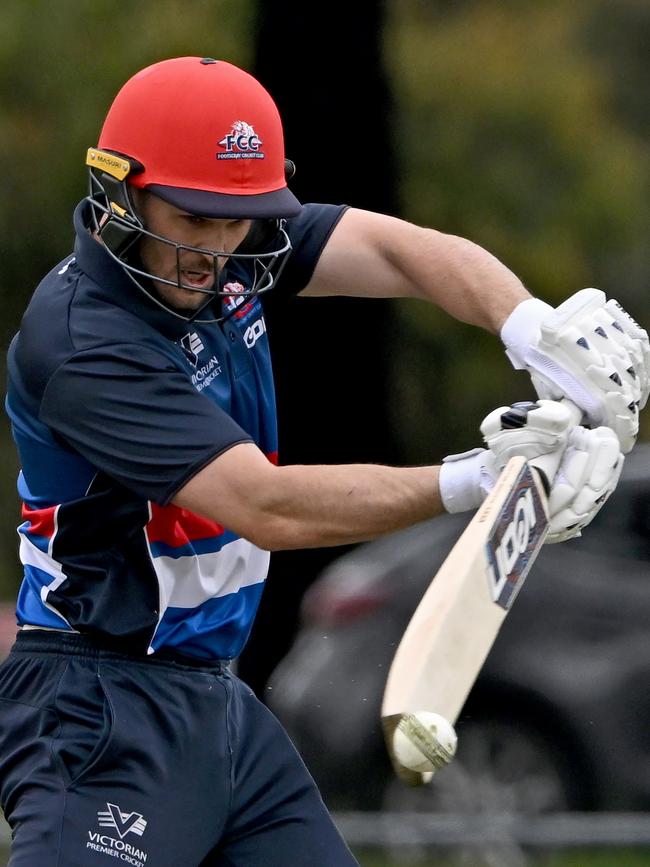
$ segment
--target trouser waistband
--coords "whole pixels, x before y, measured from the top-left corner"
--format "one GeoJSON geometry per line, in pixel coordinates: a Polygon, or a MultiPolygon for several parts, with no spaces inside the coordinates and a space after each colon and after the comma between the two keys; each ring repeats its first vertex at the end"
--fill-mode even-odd
{"type": "Polygon", "coordinates": [[[156,665],[170,665],[212,671],[216,673],[224,673],[228,668],[230,660],[219,659],[207,660],[179,653],[169,648],[162,648],[152,655],[140,654],[122,648],[107,640],[83,634],[30,630],[18,632],[14,646],[10,649],[12,653],[44,653],[77,655],[108,659],[117,659],[156,665]]]}

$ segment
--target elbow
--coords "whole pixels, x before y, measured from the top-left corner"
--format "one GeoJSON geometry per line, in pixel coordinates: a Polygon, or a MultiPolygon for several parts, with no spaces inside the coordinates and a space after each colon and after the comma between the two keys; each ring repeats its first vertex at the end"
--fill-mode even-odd
{"type": "Polygon", "coordinates": [[[309,523],[300,509],[296,507],[294,489],[286,482],[287,474],[286,469],[269,465],[263,478],[258,478],[256,485],[247,489],[247,495],[238,501],[235,511],[238,517],[238,527],[232,527],[233,530],[261,549],[268,551],[292,550],[313,545],[309,523]]]}
{"type": "Polygon", "coordinates": [[[287,469],[273,466],[253,444],[240,444],[219,456],[181,490],[174,500],[174,504],[219,524],[263,550],[272,551],[299,548],[309,543],[309,528],[302,509],[296,503],[296,486],[293,473],[287,469]]]}
{"type": "Polygon", "coordinates": [[[295,522],[280,517],[276,515],[259,514],[247,521],[247,525],[239,534],[260,549],[272,552],[284,550],[293,550],[308,546],[308,542],[295,522]]]}

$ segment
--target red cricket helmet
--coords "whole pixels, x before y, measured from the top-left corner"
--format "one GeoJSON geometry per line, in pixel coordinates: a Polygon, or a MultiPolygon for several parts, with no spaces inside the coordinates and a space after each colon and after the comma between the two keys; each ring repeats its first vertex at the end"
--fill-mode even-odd
{"type": "Polygon", "coordinates": [[[232,64],[207,58],[181,57],[158,62],[138,72],[118,92],[105,120],[98,144],[99,149],[123,155],[143,166],[141,171],[129,174],[128,183],[149,190],[179,208],[201,216],[220,218],[278,218],[294,216],[300,211],[300,203],[286,186],[284,142],[281,120],[273,99],[255,78],[232,64]]]}
{"type": "Polygon", "coordinates": [[[212,304],[219,299],[232,301],[226,270],[219,263],[226,259],[231,270],[237,266],[248,273],[247,286],[237,290],[237,303],[273,288],[292,249],[284,222],[301,211],[301,205],[285,183],[294,166],[285,160],[282,126],[277,108],[267,91],[250,75],[231,64],[209,58],[185,57],[161,61],[138,72],[119,90],[105,120],[97,148],[88,148],[86,162],[89,169],[89,197],[93,228],[107,250],[133,281],[153,301],[178,317],[199,322],[219,321],[226,315],[212,304]],[[133,187],[145,189],[186,212],[211,219],[252,219],[249,234],[235,251],[204,250],[154,234],[142,221],[130,192],[133,187]],[[176,253],[176,279],[149,272],[139,258],[139,240],[146,235],[176,253]],[[151,281],[203,293],[207,300],[189,316],[162,302],[151,281]],[[183,283],[181,257],[188,252],[211,257],[214,279],[209,287],[201,288],[183,283]]]}

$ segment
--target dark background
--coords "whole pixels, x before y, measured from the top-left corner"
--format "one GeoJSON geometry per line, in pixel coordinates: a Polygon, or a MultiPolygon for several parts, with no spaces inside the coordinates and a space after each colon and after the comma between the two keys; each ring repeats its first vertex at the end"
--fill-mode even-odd
{"type": "MultiPolygon", "coordinates": [[[[325,16],[321,6],[291,1],[258,5],[255,74],[273,94],[285,123],[286,151],[299,167],[292,187],[302,201],[335,202],[390,214],[398,214],[398,193],[391,132],[392,99],[383,64],[381,36],[385,21],[384,4],[366,0],[352,4],[334,0],[325,16]],[[354,80],[350,79],[351,65],[334,58],[354,58],[354,80]],[[317,32],[319,40],[309,44],[303,35],[317,32]]],[[[289,306],[268,304],[268,327],[273,340],[282,463],[396,462],[399,453],[387,415],[391,304],[383,300],[339,299],[299,299],[289,306]]],[[[290,647],[302,593],[320,570],[344,549],[275,552],[266,589],[251,639],[240,661],[239,674],[260,693],[279,656],[290,647]]]]}

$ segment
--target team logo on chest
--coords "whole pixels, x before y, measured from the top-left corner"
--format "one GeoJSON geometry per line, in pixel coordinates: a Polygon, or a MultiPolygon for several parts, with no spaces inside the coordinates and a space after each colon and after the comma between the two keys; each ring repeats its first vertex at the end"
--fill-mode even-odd
{"type": "Polygon", "coordinates": [[[180,343],[181,348],[185,356],[194,369],[191,379],[192,383],[198,391],[201,391],[211,384],[222,372],[222,367],[218,357],[214,354],[204,363],[200,365],[200,354],[205,350],[205,346],[197,332],[189,332],[181,338],[180,343]]]}
{"type": "Polygon", "coordinates": [[[204,345],[199,336],[196,332],[189,332],[181,338],[180,343],[182,349],[185,355],[192,365],[193,367],[197,367],[199,359],[199,354],[205,349],[204,345]]]}
{"type": "Polygon", "coordinates": [[[240,319],[246,315],[253,307],[253,302],[250,301],[245,288],[240,282],[229,282],[223,286],[223,294],[228,293],[223,302],[224,310],[229,314],[234,314],[236,319],[240,319]]]}
{"type": "Polygon", "coordinates": [[[217,356],[213,355],[204,365],[197,367],[191,378],[193,384],[199,392],[209,386],[222,372],[222,367],[217,356]]]}

